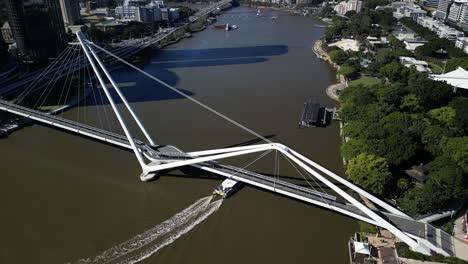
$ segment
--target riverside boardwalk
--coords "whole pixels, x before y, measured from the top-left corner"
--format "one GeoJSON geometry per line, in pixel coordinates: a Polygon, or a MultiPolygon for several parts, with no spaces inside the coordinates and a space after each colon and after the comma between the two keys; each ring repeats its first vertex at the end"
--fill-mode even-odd
{"type": "MultiPolygon", "coordinates": [[[[326,90],[326,94],[332,99],[336,101],[339,101],[338,91],[340,91],[347,87],[347,83],[345,79],[342,75],[338,75],[339,83],[328,86],[326,90]]],[[[327,62],[331,65],[338,70],[339,70],[340,66],[334,63],[331,59],[327,52],[323,49],[322,44],[323,44],[323,40],[317,40],[314,44],[312,48],[313,51],[316,56],[321,59],[327,62]]]]}

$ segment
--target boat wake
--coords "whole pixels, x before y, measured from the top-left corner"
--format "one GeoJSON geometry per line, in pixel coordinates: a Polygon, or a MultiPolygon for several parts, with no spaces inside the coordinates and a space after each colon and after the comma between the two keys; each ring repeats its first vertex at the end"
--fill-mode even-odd
{"type": "Polygon", "coordinates": [[[141,234],[137,235],[130,239],[103,252],[98,256],[91,258],[81,259],[73,263],[76,264],[118,263],[136,263],[147,258],[158,251],[162,248],[172,243],[180,237],[191,230],[206,219],[212,214],[219,209],[223,200],[212,201],[213,196],[209,196],[200,199],[188,207],[173,216],[169,219],[157,225],[141,234]]]}

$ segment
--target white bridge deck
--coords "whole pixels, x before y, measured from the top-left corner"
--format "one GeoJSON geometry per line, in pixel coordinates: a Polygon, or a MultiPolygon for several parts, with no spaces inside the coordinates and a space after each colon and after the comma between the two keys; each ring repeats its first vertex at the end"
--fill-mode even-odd
{"type": "MultiPolygon", "coordinates": [[[[209,172],[213,170],[221,171],[225,176],[247,184],[292,198],[323,207],[360,220],[375,224],[368,216],[355,206],[349,203],[338,201],[335,196],[320,192],[295,184],[229,165],[224,165],[216,161],[210,161],[192,165],[192,166],[209,172]]],[[[1,110],[31,119],[47,125],[94,139],[102,142],[131,150],[131,145],[125,136],[117,134],[80,123],[14,104],[6,101],[0,100],[0,110],[1,110]]],[[[427,240],[435,247],[444,251],[449,255],[453,255],[453,246],[451,237],[444,232],[428,224],[413,219],[384,212],[376,212],[381,216],[409,235],[427,240]]],[[[177,161],[194,158],[182,152],[176,148],[169,146],[152,147],[146,144],[141,141],[135,140],[136,147],[143,153],[153,158],[168,161],[177,161]]]]}

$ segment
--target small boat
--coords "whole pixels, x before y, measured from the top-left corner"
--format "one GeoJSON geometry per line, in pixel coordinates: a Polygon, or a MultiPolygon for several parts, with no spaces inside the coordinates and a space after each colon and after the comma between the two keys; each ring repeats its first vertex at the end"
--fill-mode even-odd
{"type": "Polygon", "coordinates": [[[258,9],[256,15],[257,16],[261,16],[261,12],[260,9],[258,9]]]}
{"type": "Polygon", "coordinates": [[[230,195],[241,186],[241,183],[237,181],[230,179],[226,179],[214,190],[213,195],[218,195],[220,196],[224,199],[228,197],[230,195]]]}

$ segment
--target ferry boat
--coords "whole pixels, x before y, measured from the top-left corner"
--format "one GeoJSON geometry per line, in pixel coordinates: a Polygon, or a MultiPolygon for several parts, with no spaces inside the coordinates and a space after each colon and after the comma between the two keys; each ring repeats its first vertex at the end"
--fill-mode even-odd
{"type": "Polygon", "coordinates": [[[224,199],[231,195],[231,194],[241,186],[241,182],[236,181],[232,179],[226,179],[214,190],[213,195],[218,195],[222,197],[224,199]]]}

